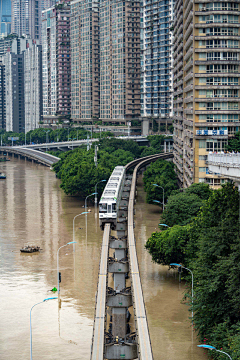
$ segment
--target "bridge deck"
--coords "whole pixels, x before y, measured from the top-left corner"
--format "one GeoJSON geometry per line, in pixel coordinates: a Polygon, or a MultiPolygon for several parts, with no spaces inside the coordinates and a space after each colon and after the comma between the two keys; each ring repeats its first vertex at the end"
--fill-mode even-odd
{"type": "Polygon", "coordinates": [[[52,166],[52,165],[60,160],[61,159],[57,157],[43,152],[32,149],[25,148],[21,147],[0,147],[0,151],[5,152],[7,152],[26,157],[33,160],[37,161],[47,166],[52,166]]]}
{"type": "Polygon", "coordinates": [[[97,293],[95,315],[94,326],[92,347],[91,356],[91,360],[104,360],[104,334],[105,330],[106,308],[106,296],[107,286],[108,264],[109,237],[110,235],[110,224],[105,224],[104,231],[102,247],[99,273],[99,277],[97,293]]]}

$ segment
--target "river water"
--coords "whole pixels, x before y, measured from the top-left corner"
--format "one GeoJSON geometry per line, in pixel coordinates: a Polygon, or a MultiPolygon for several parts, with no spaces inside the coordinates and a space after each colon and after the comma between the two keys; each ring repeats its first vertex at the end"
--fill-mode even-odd
{"type": "MultiPolygon", "coordinates": [[[[7,180],[0,180],[0,341],[0,360],[25,360],[30,358],[30,310],[32,306],[46,298],[56,296],[50,290],[57,285],[57,249],[73,240],[73,217],[83,211],[83,201],[73,197],[66,196],[60,188],[60,182],[48,168],[22,160],[12,159],[8,163],[0,163],[0,170],[7,174],[7,180]],[[33,254],[22,254],[19,249],[26,244],[41,246],[41,252],[33,254]]],[[[73,245],[64,246],[59,252],[59,265],[62,276],[60,296],[61,303],[54,299],[40,304],[32,309],[32,319],[33,359],[42,360],[58,359],[71,360],[79,359],[86,360],[90,359],[90,351],[100,255],[102,232],[99,228],[95,208],[90,204],[91,211],[87,216],[87,224],[85,215],[79,216],[75,221],[75,239],[77,243],[74,253],[73,245]]],[[[149,255],[144,248],[145,242],[158,223],[159,219],[158,208],[151,205],[144,205],[144,192],[139,190],[138,195],[136,227],[137,248],[142,282],[154,355],[155,360],[177,359],[182,360],[206,360],[203,350],[197,348],[188,319],[189,315],[186,305],[181,304],[183,284],[179,285],[176,272],[152,263],[149,255]]]]}

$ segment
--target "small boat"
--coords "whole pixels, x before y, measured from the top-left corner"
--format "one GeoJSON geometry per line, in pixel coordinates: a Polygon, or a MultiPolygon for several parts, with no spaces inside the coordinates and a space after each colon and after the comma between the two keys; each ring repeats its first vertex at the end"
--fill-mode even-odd
{"type": "Polygon", "coordinates": [[[0,179],[6,179],[6,174],[2,173],[0,173],[0,179]]]}
{"type": "Polygon", "coordinates": [[[30,246],[28,245],[26,246],[21,249],[20,248],[20,252],[29,253],[37,252],[40,251],[40,247],[38,246],[30,246]]]}

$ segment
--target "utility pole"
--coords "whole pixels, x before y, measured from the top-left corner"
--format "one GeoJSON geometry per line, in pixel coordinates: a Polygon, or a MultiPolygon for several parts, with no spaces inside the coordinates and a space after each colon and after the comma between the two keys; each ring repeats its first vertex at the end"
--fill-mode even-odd
{"type": "Polygon", "coordinates": [[[77,141],[78,139],[78,129],[77,131],[77,141]]]}
{"type": "Polygon", "coordinates": [[[87,150],[88,152],[90,147],[89,144],[89,133],[87,136],[87,150]]]}
{"type": "Polygon", "coordinates": [[[97,161],[97,155],[98,147],[99,146],[95,145],[95,151],[94,162],[97,169],[98,164],[97,161]]]}
{"type": "Polygon", "coordinates": [[[2,145],[2,134],[1,136],[1,147],[2,145]]]}

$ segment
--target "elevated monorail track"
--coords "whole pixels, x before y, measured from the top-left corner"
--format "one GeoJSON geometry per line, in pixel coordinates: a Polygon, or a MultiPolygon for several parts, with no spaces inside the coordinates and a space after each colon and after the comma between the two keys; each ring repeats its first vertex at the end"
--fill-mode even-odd
{"type": "Polygon", "coordinates": [[[4,153],[11,154],[31,160],[46,166],[51,167],[52,165],[60,160],[61,159],[53,155],[42,152],[37,150],[20,147],[1,146],[3,147],[0,147],[0,153],[4,153]]]}
{"type": "MultiPolygon", "coordinates": [[[[126,172],[134,168],[129,196],[127,215],[127,241],[123,238],[117,239],[110,236],[110,224],[105,224],[104,231],[99,272],[98,289],[97,287],[95,314],[92,344],[91,355],[91,360],[118,359],[128,359],[151,360],[153,359],[150,337],[148,326],[145,306],[140,276],[135,242],[134,227],[134,211],[135,195],[138,171],[143,167],[159,159],[172,159],[173,153],[165,153],[148,156],[141,159],[137,159],[126,165],[126,172]],[[125,301],[127,307],[133,305],[135,329],[136,333],[125,336],[120,343],[117,338],[110,344],[108,343],[107,322],[107,306],[111,306],[114,301],[124,306],[125,301]],[[128,271],[131,282],[131,286],[130,290],[125,289],[118,294],[115,300],[108,296],[109,291],[108,284],[108,272],[115,272],[109,268],[109,248],[128,248],[128,264],[124,271],[128,271]]],[[[124,265],[122,268],[117,270],[124,270],[124,265]]],[[[118,261],[118,268],[120,266],[118,261]]]]}

